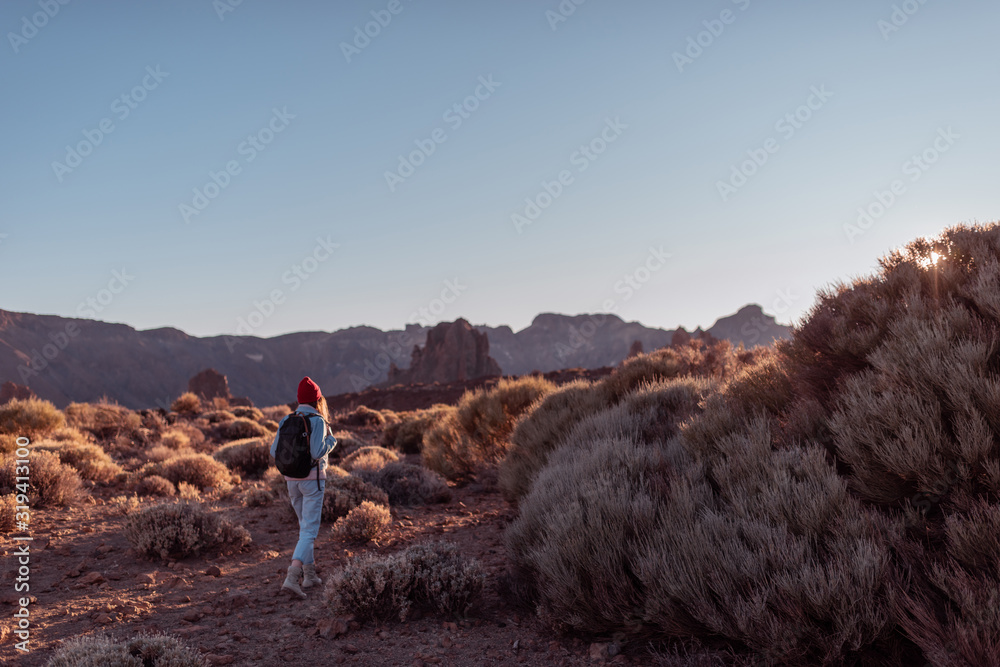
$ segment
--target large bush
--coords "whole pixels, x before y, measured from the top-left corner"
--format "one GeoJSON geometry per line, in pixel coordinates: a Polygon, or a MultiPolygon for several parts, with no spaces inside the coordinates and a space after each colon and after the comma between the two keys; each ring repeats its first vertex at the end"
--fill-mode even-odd
{"type": "Polygon", "coordinates": [[[103,400],[97,403],[71,403],[65,410],[67,420],[69,425],[88,432],[101,441],[108,441],[120,438],[144,443],[149,439],[150,431],[144,427],[141,415],[108,400],[103,400]]]}
{"type": "Polygon", "coordinates": [[[620,404],[582,423],[554,449],[520,504],[521,514],[507,536],[518,576],[552,624],[594,632],[728,642],[731,650],[752,653],[771,664],[1000,664],[1000,553],[995,536],[1000,527],[1000,319],[1000,226],[950,228],[938,239],[920,240],[882,259],[877,274],[826,290],[790,340],[736,361],[751,364],[735,375],[727,364],[707,365],[723,383],[670,432],[662,421],[621,413],[635,393],[633,380],[608,381],[608,405],[623,396],[620,404]]]}
{"type": "Polygon", "coordinates": [[[394,452],[385,448],[377,446],[364,446],[355,450],[350,454],[343,458],[340,463],[341,467],[348,471],[363,470],[375,470],[390,462],[395,462],[399,460],[399,456],[394,452]]]}
{"type": "Polygon", "coordinates": [[[123,472],[122,468],[101,448],[88,440],[74,430],[65,428],[62,432],[57,432],[56,437],[41,442],[36,445],[36,451],[49,451],[57,455],[61,462],[75,469],[81,478],[101,483],[108,483],[117,479],[123,472]]]}
{"type": "Polygon", "coordinates": [[[438,404],[427,409],[404,413],[399,413],[399,421],[386,426],[382,434],[382,442],[385,447],[395,449],[407,454],[416,454],[422,451],[424,435],[426,431],[439,421],[447,413],[455,409],[450,406],[438,404]]]}
{"type": "Polygon", "coordinates": [[[251,542],[250,534],[246,529],[196,504],[180,502],[153,506],[131,514],[127,519],[124,530],[125,537],[137,552],[152,558],[182,558],[192,555],[213,552],[236,552],[251,542]]]}
{"type": "Polygon", "coordinates": [[[537,401],[555,389],[555,385],[540,376],[527,376],[514,379],[502,378],[495,386],[464,393],[455,411],[442,414],[439,422],[425,434],[422,453],[424,462],[427,467],[451,479],[466,477],[485,467],[497,464],[505,456],[510,435],[518,418],[537,401]]]}
{"type": "Polygon", "coordinates": [[[13,399],[0,406],[0,434],[9,434],[18,437],[30,437],[47,434],[64,425],[65,420],[63,415],[51,402],[35,398],[27,399],[13,399]]]}

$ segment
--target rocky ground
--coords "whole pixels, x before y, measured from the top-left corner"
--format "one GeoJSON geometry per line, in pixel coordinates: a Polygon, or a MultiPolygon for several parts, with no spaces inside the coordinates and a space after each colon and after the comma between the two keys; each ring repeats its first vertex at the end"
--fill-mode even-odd
{"type": "Polygon", "coordinates": [[[44,665],[64,640],[104,630],[124,636],[144,631],[174,634],[202,652],[211,665],[309,665],[332,664],[385,665],[497,665],[520,664],[573,665],[595,663],[648,664],[647,654],[609,656],[616,645],[553,636],[531,615],[515,609],[499,591],[506,567],[501,533],[516,512],[495,492],[474,486],[457,490],[448,504],[413,508],[393,508],[393,526],[376,542],[361,547],[344,543],[323,526],[317,545],[317,570],[325,577],[361,551],[386,554],[427,539],[457,542],[463,553],[481,559],[489,579],[482,603],[467,618],[413,617],[405,623],[364,624],[330,615],[318,590],[305,601],[292,601],[278,594],[295,540],[295,517],[282,500],[257,509],[242,507],[236,497],[205,502],[250,530],[254,543],[243,553],[224,557],[192,558],[170,563],[138,559],[121,532],[126,518],[111,501],[113,492],[95,488],[92,501],[78,508],[35,511],[32,517],[30,654],[17,651],[8,631],[19,594],[14,592],[16,564],[11,540],[1,550],[3,569],[0,585],[5,631],[0,651],[5,665],[44,665]]]}

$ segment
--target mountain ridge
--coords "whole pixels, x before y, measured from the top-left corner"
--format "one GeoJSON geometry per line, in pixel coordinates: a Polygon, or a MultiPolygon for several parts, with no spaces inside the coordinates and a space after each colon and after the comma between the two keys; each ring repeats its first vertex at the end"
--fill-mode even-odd
{"type": "MultiPolygon", "coordinates": [[[[186,389],[188,380],[202,369],[214,368],[228,376],[233,395],[250,397],[258,406],[283,403],[304,374],[314,377],[327,395],[354,392],[386,381],[390,365],[408,369],[414,346],[423,348],[429,327],[411,324],[402,329],[386,331],[364,325],[333,331],[292,332],[269,338],[230,335],[196,337],[170,326],[140,331],[126,324],[0,310],[0,384],[8,380],[30,387],[36,394],[61,406],[74,401],[96,401],[105,396],[130,408],[165,407],[186,389]]],[[[516,332],[509,326],[478,325],[473,328],[488,335],[490,352],[507,376],[574,368],[598,368],[620,364],[636,340],[648,351],[668,345],[676,332],[625,321],[613,314],[566,315],[540,312],[529,326],[516,332]]],[[[790,327],[778,324],[754,303],[722,319],[706,331],[714,336],[749,345],[766,344],[789,335],[790,327]]]]}

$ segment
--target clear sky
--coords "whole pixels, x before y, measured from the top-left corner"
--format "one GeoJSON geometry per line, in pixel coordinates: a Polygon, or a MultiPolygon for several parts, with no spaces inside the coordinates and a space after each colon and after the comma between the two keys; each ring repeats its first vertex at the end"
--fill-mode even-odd
{"type": "Polygon", "coordinates": [[[1000,152],[1000,58],[994,45],[1000,5],[964,0],[841,0],[672,2],[629,0],[397,0],[320,1],[180,0],[165,2],[6,0],[1,4],[0,103],[0,309],[97,318],[147,329],[171,325],[195,335],[332,330],[364,324],[393,329],[422,318],[525,327],[538,312],[585,313],[611,309],[626,319],[664,328],[706,326],[752,301],[789,323],[810,308],[817,288],[870,272],[885,251],[954,223],[998,220],[997,157],[1000,152]],[[859,207],[876,214],[859,222],[859,207]]]}

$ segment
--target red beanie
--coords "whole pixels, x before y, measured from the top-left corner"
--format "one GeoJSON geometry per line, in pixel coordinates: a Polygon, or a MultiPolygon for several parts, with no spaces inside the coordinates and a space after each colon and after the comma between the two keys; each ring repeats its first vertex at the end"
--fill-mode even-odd
{"type": "Polygon", "coordinates": [[[321,396],[321,391],[319,387],[310,377],[305,376],[299,384],[297,394],[297,399],[300,404],[305,403],[310,403],[318,401],[321,396]]]}

